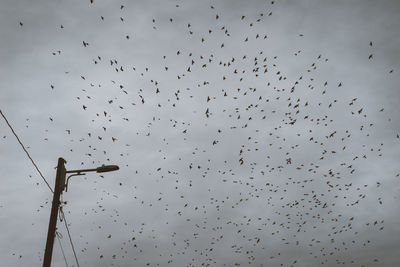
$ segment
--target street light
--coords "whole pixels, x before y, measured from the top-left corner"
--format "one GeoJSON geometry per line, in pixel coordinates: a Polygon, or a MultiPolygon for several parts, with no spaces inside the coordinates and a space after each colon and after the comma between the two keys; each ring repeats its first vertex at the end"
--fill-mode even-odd
{"type": "Polygon", "coordinates": [[[66,171],[66,173],[74,173],[91,172],[96,171],[97,173],[108,172],[112,171],[119,170],[119,167],[116,165],[103,165],[97,168],[92,169],[88,169],[72,170],[66,171]]]}
{"type": "Polygon", "coordinates": [[[67,191],[69,178],[73,176],[83,175],[87,172],[92,172],[96,171],[98,173],[108,172],[117,170],[120,168],[116,165],[103,165],[97,168],[91,169],[87,169],[73,170],[67,171],[64,165],[66,162],[63,158],[59,158],[58,161],[56,177],[51,211],[47,238],[44,259],[43,263],[43,267],[50,267],[51,263],[52,254],[56,228],[58,209],[59,211],[60,196],[64,190],[67,191]],[[66,183],[65,178],[67,173],[74,173],[68,176],[66,183]]]}
{"type": "Polygon", "coordinates": [[[66,173],[75,173],[73,174],[68,176],[65,185],[65,189],[66,193],[68,189],[68,184],[70,177],[74,176],[78,176],[83,175],[87,172],[91,172],[95,171],[98,173],[109,172],[117,170],[119,170],[119,166],[115,165],[103,165],[99,167],[94,169],[88,169],[74,170],[66,171],[66,173]]]}

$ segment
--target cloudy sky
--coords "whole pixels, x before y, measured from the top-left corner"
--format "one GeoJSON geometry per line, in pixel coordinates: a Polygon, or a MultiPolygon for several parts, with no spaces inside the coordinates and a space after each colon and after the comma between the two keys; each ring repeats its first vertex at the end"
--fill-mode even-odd
{"type": "MultiPolygon", "coordinates": [[[[80,266],[337,266],[400,266],[400,213],[398,207],[400,196],[400,123],[399,119],[400,47],[400,3],[396,0],[311,0],[241,1],[237,0],[203,1],[188,0],[108,1],[47,0],[29,1],[1,0],[0,5],[0,107],[47,181],[53,188],[58,157],[64,157],[67,169],[93,168],[105,164],[118,164],[120,171],[100,175],[95,173],[71,178],[68,192],[63,193],[63,206],[80,266]]],[[[2,266],[42,266],[52,194],[1,116],[0,131],[0,249],[2,266]]],[[[59,242],[55,239],[52,266],[77,266],[63,221],[58,221],[58,231],[68,265],[66,265],[59,242]]]]}

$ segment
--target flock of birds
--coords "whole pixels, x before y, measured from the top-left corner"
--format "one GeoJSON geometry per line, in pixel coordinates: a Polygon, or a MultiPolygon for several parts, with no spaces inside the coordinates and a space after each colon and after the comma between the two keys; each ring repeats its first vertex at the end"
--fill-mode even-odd
{"type": "MultiPolygon", "coordinates": [[[[183,22],[181,17],[148,18],[148,27],[154,35],[163,34],[162,29],[167,29],[194,46],[180,46],[179,40],[164,51],[154,51],[148,63],[139,60],[134,64],[122,56],[110,57],[108,53],[94,55],[97,44],[95,38],[79,41],[92,71],[78,73],[65,70],[66,79],[80,83],[83,88],[74,91],[74,98],[64,100],[73,105],[87,129],[72,123],[68,128],[54,115],[49,115],[43,142],[52,142],[52,130],[69,142],[69,153],[64,158],[86,158],[79,163],[84,168],[107,162],[120,165],[122,175],[115,189],[102,187],[103,180],[93,185],[102,195],[89,211],[83,207],[81,224],[89,224],[90,232],[83,233],[72,215],[69,221],[79,250],[78,257],[81,261],[114,266],[211,266],[295,266],[303,264],[360,266],[359,259],[348,254],[371,250],[375,243],[369,236],[377,236],[384,231],[385,223],[380,217],[357,218],[357,208],[372,204],[377,208],[385,206],[381,177],[363,182],[361,169],[384,157],[384,144],[375,137],[376,122],[368,117],[372,113],[391,123],[383,108],[367,107],[357,98],[340,93],[353,88],[338,79],[329,80],[325,70],[330,62],[322,53],[308,59],[300,49],[272,54],[268,50],[272,37],[261,29],[273,18],[274,1],[270,1],[256,17],[246,14],[227,19],[223,11],[211,4],[203,16],[213,18],[206,29],[196,21],[183,22]],[[281,56],[301,63],[310,62],[294,74],[281,56]],[[112,202],[122,198],[128,203],[112,202]],[[160,58],[154,59],[158,53],[164,53],[160,58]],[[108,222],[100,216],[112,218],[108,222]]],[[[379,266],[380,259],[370,253],[362,262],[361,266],[379,266]]],[[[121,3],[119,22],[123,25],[132,18],[121,3]]],[[[100,28],[112,18],[100,13],[97,18],[100,28]]],[[[138,34],[122,33],[123,42],[133,42],[138,34]]],[[[364,57],[370,61],[374,60],[373,41],[365,44],[372,51],[364,57]]],[[[38,209],[47,218],[49,200],[38,209]]],[[[64,50],[56,49],[50,55],[62,59],[64,50]]],[[[62,90],[57,82],[50,82],[50,91],[62,90]]],[[[68,28],[68,24],[58,24],[60,35],[68,28]]],[[[297,41],[307,37],[302,34],[297,34],[297,41]]],[[[176,4],[176,13],[180,13],[181,4],[176,4]]],[[[73,199],[63,204],[65,211],[73,199]]],[[[33,128],[28,117],[26,127],[33,128]]],[[[90,5],[96,6],[97,1],[90,0],[90,5]]],[[[21,21],[19,27],[30,27],[21,21]]]]}

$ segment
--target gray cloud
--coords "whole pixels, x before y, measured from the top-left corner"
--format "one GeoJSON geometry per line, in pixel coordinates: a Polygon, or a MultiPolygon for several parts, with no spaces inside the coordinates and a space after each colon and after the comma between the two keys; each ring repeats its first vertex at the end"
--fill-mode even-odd
{"type": "MultiPolygon", "coordinates": [[[[399,151],[398,90],[399,34],[398,1],[278,1],[274,3],[261,1],[170,2],[158,1],[109,3],[95,0],[93,4],[88,1],[50,2],[6,1],[0,4],[1,42],[0,57],[2,61],[0,105],[47,179],[53,185],[57,158],[63,156],[68,170],[117,163],[121,171],[100,175],[94,174],[72,178],[68,192],[64,193],[65,211],[81,266],[233,266],[335,266],[394,266],[398,265],[399,238],[397,203],[400,196],[398,169],[399,151]]],[[[5,124],[1,122],[0,151],[2,185],[0,189],[1,226],[3,234],[0,249],[5,266],[25,266],[40,265],[42,261],[52,196],[5,124]]],[[[58,225],[69,264],[73,266],[73,257],[63,225],[59,220],[58,225]]],[[[53,257],[53,266],[65,266],[57,240],[53,257]]]]}

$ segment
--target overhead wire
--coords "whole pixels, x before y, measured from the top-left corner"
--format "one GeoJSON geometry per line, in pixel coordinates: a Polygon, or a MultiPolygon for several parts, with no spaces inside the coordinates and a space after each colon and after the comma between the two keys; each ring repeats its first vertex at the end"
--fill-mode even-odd
{"type": "Polygon", "coordinates": [[[48,187],[52,193],[54,193],[53,189],[51,187],[39,169],[37,165],[34,161],[17,135],[13,128],[10,124],[5,116],[1,110],[0,109],[0,113],[4,119],[14,135],[21,146],[36,169],[48,187]]]}
{"type": "Polygon", "coordinates": [[[56,231],[56,236],[58,240],[61,250],[66,266],[68,267],[68,265],[65,255],[63,248],[61,243],[60,236],[62,237],[61,233],[60,233],[56,231]]]}
{"type": "Polygon", "coordinates": [[[69,238],[70,243],[72,248],[75,259],[78,267],[80,267],[77,256],[75,250],[74,244],[73,244],[72,240],[68,226],[68,224],[66,220],[65,215],[63,211],[62,207],[60,207],[60,212],[62,216],[60,217],[63,219],[65,226],[66,227],[69,238]]]}

